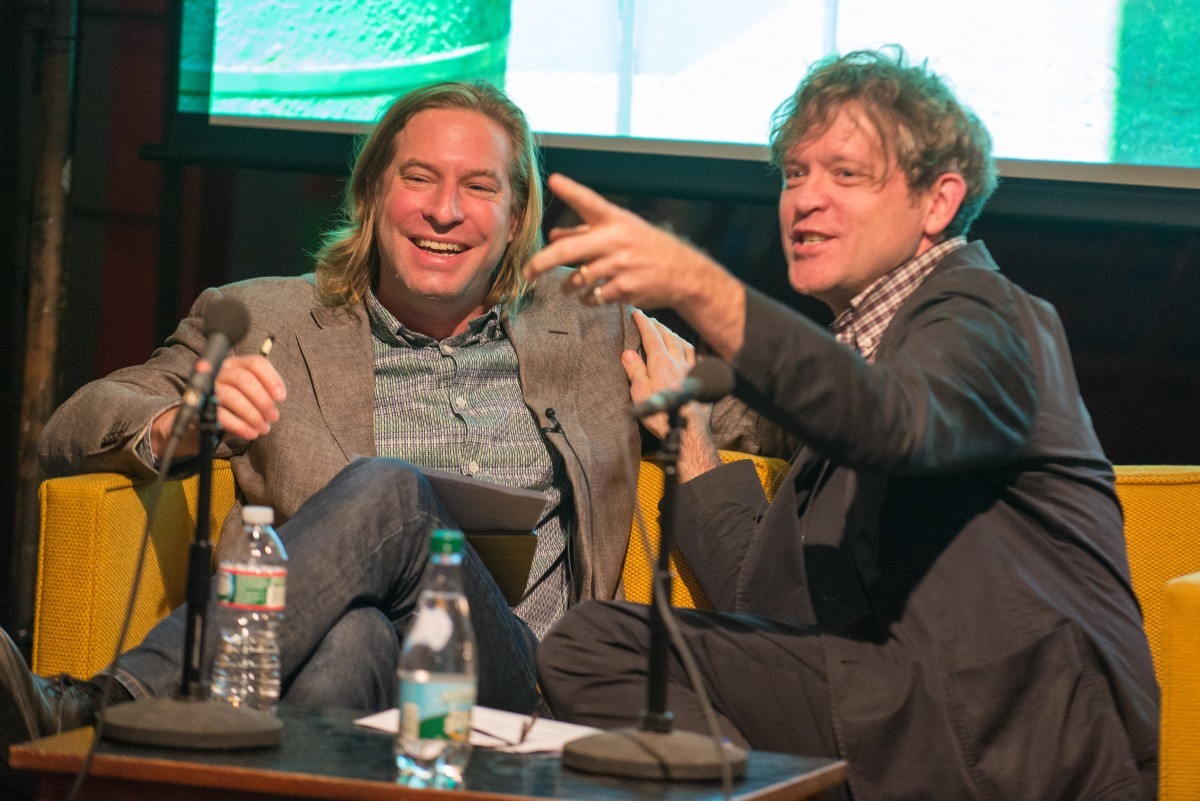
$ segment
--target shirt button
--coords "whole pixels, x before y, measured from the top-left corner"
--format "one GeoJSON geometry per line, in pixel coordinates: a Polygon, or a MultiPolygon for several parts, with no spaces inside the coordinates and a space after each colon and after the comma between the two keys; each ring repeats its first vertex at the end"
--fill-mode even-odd
{"type": "Polygon", "coordinates": [[[444,342],[439,344],[439,348],[440,352],[444,355],[450,355],[454,353],[454,348],[444,342]]]}
{"type": "Polygon", "coordinates": [[[462,410],[466,408],[467,404],[467,400],[463,396],[458,396],[453,401],[455,408],[462,410]]]}
{"type": "Polygon", "coordinates": [[[467,475],[473,475],[479,472],[479,464],[473,460],[468,463],[467,468],[467,475]]]}

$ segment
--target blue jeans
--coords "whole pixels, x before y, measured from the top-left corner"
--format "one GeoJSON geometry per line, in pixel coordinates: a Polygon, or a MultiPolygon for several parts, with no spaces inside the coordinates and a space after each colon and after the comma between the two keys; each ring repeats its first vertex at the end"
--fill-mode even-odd
{"type": "MultiPolygon", "coordinates": [[[[398,460],[377,458],[356,460],[311,498],[278,531],[289,557],[286,611],[280,634],[284,701],[376,711],[394,705],[399,636],[413,613],[427,559],[429,530],[455,526],[429,485],[412,465],[398,460]]],[[[540,704],[535,673],[536,638],[525,623],[513,614],[492,577],[469,545],[464,560],[465,586],[477,642],[478,704],[529,714],[540,704]]],[[[140,644],[107,669],[135,698],[166,696],[177,692],[181,680],[186,603],[156,625],[140,644]]],[[[210,620],[205,633],[205,662],[211,659],[219,640],[218,627],[210,620]]]]}

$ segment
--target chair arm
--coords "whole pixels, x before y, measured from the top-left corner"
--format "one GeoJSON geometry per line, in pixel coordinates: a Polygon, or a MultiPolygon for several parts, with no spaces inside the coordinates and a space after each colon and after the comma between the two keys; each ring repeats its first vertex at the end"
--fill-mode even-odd
{"type": "Polygon", "coordinates": [[[1166,584],[1168,580],[1200,570],[1200,466],[1176,465],[1119,465],[1115,467],[1117,493],[1123,506],[1125,538],[1133,588],[1142,609],[1144,625],[1157,673],[1161,677],[1161,652],[1166,584]]]}
{"type": "MultiPolygon", "coordinates": [[[[635,512],[622,575],[626,600],[641,603],[650,603],[653,565],[657,561],[660,536],[658,505],[664,490],[664,474],[660,466],[648,459],[643,459],[640,465],[636,502],[641,512],[651,552],[646,552],[639,529],[638,516],[635,512]]],[[[672,576],[672,605],[683,608],[711,609],[712,605],[700,587],[693,572],[678,549],[673,548],[670,560],[672,576]]],[[[788,471],[789,463],[783,460],[730,451],[719,451],[723,463],[747,459],[752,461],[769,500],[773,497],[778,481],[788,471]]]]}
{"type": "MultiPolygon", "coordinates": [[[[48,479],[40,485],[40,545],[34,622],[33,669],[43,675],[64,672],[87,677],[112,661],[127,604],[146,518],[152,483],[135,481],[112,472],[48,479]]],[[[188,551],[195,532],[198,486],[197,475],[187,479],[167,481],[160,499],[125,647],[135,646],[158,620],[185,599],[188,551]]],[[[210,535],[215,543],[234,498],[234,481],[228,461],[216,460],[213,471],[210,535]]]]}
{"type": "Polygon", "coordinates": [[[1200,572],[1170,580],[1166,584],[1163,635],[1159,674],[1162,694],[1159,789],[1160,801],[1193,801],[1200,797],[1200,761],[1197,757],[1197,745],[1200,741],[1200,572]]]}

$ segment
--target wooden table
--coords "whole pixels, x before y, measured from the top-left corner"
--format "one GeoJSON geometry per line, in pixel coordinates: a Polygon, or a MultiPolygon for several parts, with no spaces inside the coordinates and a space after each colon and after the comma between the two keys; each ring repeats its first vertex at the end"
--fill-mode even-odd
{"type": "MultiPolygon", "coordinates": [[[[342,710],[282,706],[279,714],[284,723],[283,743],[276,748],[222,752],[187,751],[100,742],[80,798],[104,801],[120,799],[277,801],[281,798],[312,798],[351,801],[404,798],[413,801],[493,801],[508,799],[603,800],[720,801],[721,784],[698,782],[672,783],[611,778],[562,769],[557,755],[515,755],[477,749],[465,775],[465,788],[452,791],[413,789],[397,784],[391,736],[354,726],[356,714],[342,710]]],[[[751,752],[746,777],[734,782],[733,797],[742,801],[794,801],[815,797],[845,781],[845,762],[762,752],[751,752]]],[[[39,801],[65,798],[93,738],[91,727],[14,746],[10,752],[10,766],[30,771],[35,779],[39,801]]]]}

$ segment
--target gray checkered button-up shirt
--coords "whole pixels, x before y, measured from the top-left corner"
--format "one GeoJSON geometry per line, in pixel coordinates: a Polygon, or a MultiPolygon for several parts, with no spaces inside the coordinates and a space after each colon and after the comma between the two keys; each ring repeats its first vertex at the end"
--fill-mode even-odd
{"type": "Polygon", "coordinates": [[[570,595],[564,550],[574,519],[567,474],[560,455],[545,441],[536,419],[525,404],[520,385],[516,353],[500,324],[499,306],[469,322],[468,330],[440,341],[404,328],[370,293],[366,299],[373,337],[375,378],[375,437],[378,453],[424,466],[462,473],[483,480],[538,491],[548,496],[550,513],[537,530],[538,541],[526,597],[513,609],[540,638],[564,612],[570,595]]]}

